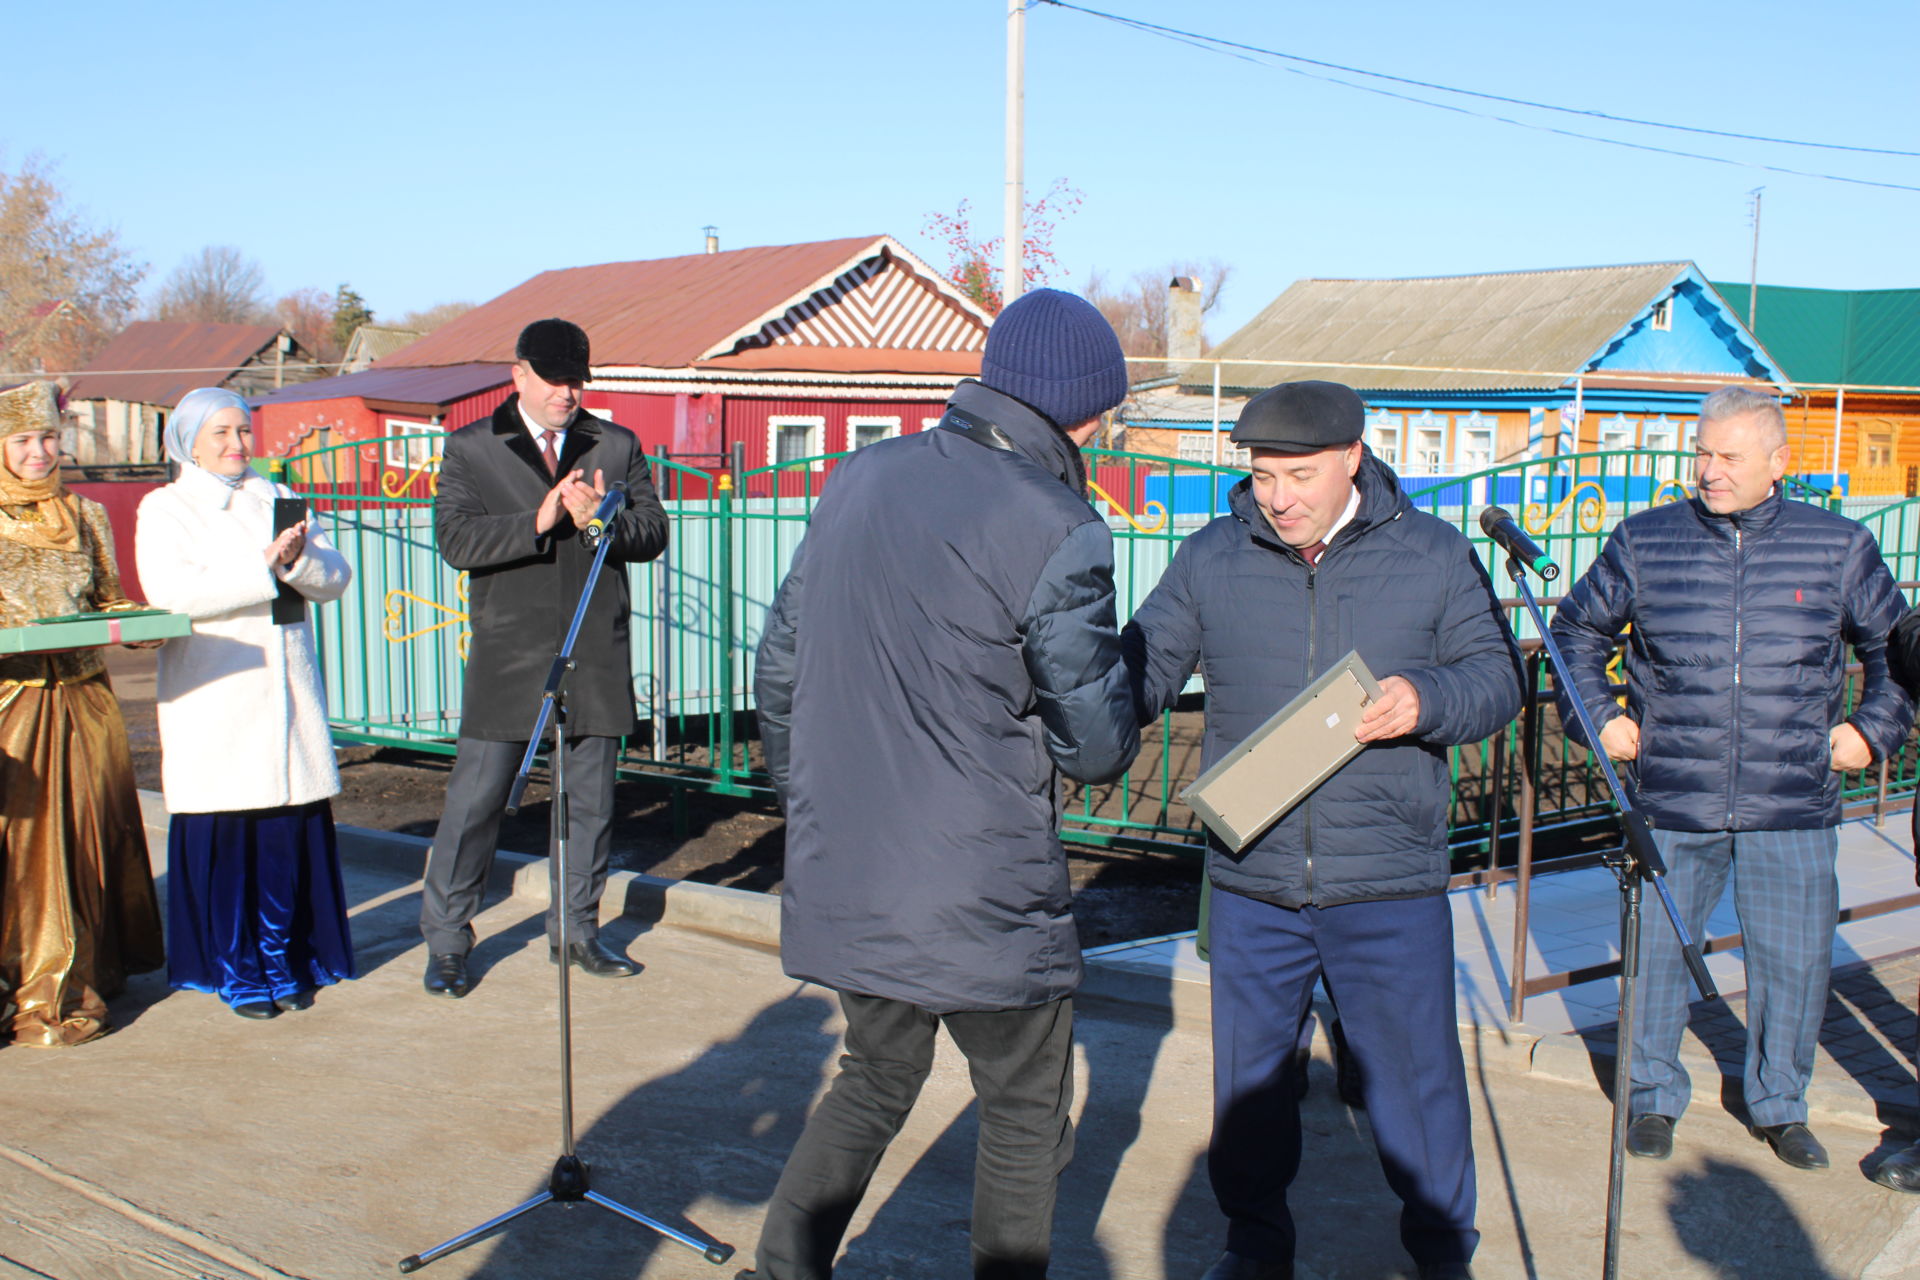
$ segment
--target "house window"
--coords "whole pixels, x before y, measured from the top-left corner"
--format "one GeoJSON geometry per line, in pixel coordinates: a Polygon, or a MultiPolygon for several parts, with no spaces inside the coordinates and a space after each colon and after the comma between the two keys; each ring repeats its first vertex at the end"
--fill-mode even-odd
{"type": "Polygon", "coordinates": [[[926,431],[934,429],[942,419],[942,416],[921,417],[921,431],[926,431]]]}
{"type": "Polygon", "coordinates": [[[1652,312],[1650,326],[1652,330],[1663,332],[1671,331],[1672,325],[1672,296],[1663,299],[1655,305],[1652,312]]]}
{"type": "Polygon", "coordinates": [[[857,416],[847,419],[847,441],[849,450],[857,450],[879,441],[896,437],[900,434],[901,422],[900,417],[885,417],[857,416]]]}
{"type": "Polygon", "coordinates": [[[1366,419],[1365,438],[1373,453],[1389,466],[1396,469],[1400,467],[1404,425],[1404,416],[1377,411],[1366,419]]]}
{"type": "Polygon", "coordinates": [[[1678,425],[1663,414],[1644,423],[1642,448],[1652,451],[1672,451],[1677,447],[1678,425]]]}
{"type": "Polygon", "coordinates": [[[1895,462],[1895,434],[1892,427],[1888,426],[1870,426],[1863,433],[1861,446],[1865,467],[1871,469],[1892,467],[1895,462]]]}
{"type": "Polygon", "coordinates": [[[1458,443],[1457,448],[1461,472],[1471,472],[1488,469],[1493,465],[1497,419],[1490,418],[1477,410],[1458,419],[1457,426],[1458,443]]]}
{"type": "Polygon", "coordinates": [[[1598,446],[1601,451],[1621,451],[1634,449],[1637,435],[1637,423],[1623,414],[1617,414],[1600,422],[1598,430],[1598,446]]]}
{"type": "Polygon", "coordinates": [[[437,472],[440,464],[440,446],[445,434],[439,428],[427,423],[387,418],[385,425],[384,461],[386,466],[408,472],[425,465],[430,472],[437,472]]]}
{"type": "Polygon", "coordinates": [[[774,416],[769,419],[768,456],[772,465],[785,465],[814,458],[813,469],[821,469],[820,455],[824,453],[824,417],[774,416]]]}
{"type": "Polygon", "coordinates": [[[1416,474],[1442,474],[1446,468],[1447,417],[1427,410],[1412,418],[1410,425],[1410,450],[1409,469],[1416,474]]]}
{"type": "MultiPolygon", "coordinates": [[[[1214,434],[1211,430],[1193,431],[1180,432],[1177,443],[1177,457],[1182,462],[1209,464],[1214,463],[1214,434]]],[[[1250,469],[1250,450],[1231,443],[1224,430],[1221,434],[1220,465],[1240,469],[1250,469]]]]}

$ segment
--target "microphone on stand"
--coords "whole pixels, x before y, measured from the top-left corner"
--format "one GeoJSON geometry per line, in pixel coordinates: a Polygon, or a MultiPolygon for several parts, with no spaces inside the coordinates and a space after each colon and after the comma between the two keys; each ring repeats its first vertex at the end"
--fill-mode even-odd
{"type": "Polygon", "coordinates": [[[595,512],[581,532],[585,545],[590,548],[597,547],[608,527],[627,503],[627,493],[624,483],[616,481],[603,498],[595,512]]]}
{"type": "Polygon", "coordinates": [[[1490,506],[1483,509],[1479,521],[1482,530],[1496,545],[1510,556],[1530,568],[1544,581],[1552,581],[1560,575],[1560,568],[1514,519],[1510,512],[1498,506],[1490,506]]]}

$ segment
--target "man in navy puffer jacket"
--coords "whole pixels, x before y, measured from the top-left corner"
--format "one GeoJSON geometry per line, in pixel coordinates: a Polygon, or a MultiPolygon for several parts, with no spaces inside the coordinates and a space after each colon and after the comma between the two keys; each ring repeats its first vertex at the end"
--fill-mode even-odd
{"type": "Polygon", "coordinates": [[[1384,1171],[1404,1205],[1400,1234],[1423,1279],[1466,1276],[1477,1239],[1469,1109],[1454,1003],[1452,929],[1447,901],[1448,745],[1479,741],[1505,726],[1522,702],[1518,657],[1483,568],[1460,530],[1412,508],[1392,471],[1361,444],[1365,407],[1352,389],[1329,382],[1283,383],[1248,402],[1232,435],[1252,451],[1251,477],[1230,491],[1230,512],[1190,536],[1123,634],[1145,719],[1173,701],[1198,664],[1208,689],[1203,765],[1210,765],[1352,650],[1360,654],[1383,688],[1355,733],[1368,747],[1236,858],[1217,845],[1209,852],[1215,1112],[1208,1162],[1214,1192],[1228,1223],[1226,1250],[1205,1280],[1290,1280],[1296,1231],[1285,1198],[1300,1161],[1301,1125],[1288,1062],[1316,980],[1324,975],[1356,1064],[1384,1171]]]}
{"type": "MultiPolygon", "coordinates": [[[[1843,771],[1862,769],[1898,750],[1912,722],[1912,704],[1890,675],[1886,642],[1905,605],[1869,531],[1852,519],[1782,497],[1778,487],[1789,461],[1784,418],[1773,397],[1731,386],[1704,399],[1697,431],[1697,497],[1639,512],[1618,524],[1601,554],[1562,604],[1552,625],[1609,756],[1624,763],[1669,869],[1668,885],[1696,941],[1731,875],[1745,946],[1750,1024],[1743,1093],[1751,1124],[1784,1161],[1800,1168],[1826,1168],[1828,1156],[1808,1127],[1805,1095],[1824,1011],[1838,903],[1835,864],[1843,771]],[[1613,702],[1605,672],[1619,630],[1630,623],[1626,709],[1613,702]],[[1844,714],[1848,644],[1864,669],[1864,688],[1852,714],[1844,714]]],[[[1689,1101],[1689,1078],[1678,1057],[1690,990],[1675,936],[1664,920],[1649,920],[1642,934],[1643,991],[1634,1036],[1629,1151],[1658,1160],[1671,1154],[1673,1125],[1689,1101]]],[[[1562,721],[1576,731],[1562,691],[1562,721]]]]}

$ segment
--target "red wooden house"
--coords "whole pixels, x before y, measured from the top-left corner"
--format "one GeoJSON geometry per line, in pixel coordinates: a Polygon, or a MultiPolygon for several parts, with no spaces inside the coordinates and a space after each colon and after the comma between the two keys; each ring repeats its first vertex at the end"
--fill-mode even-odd
{"type": "MultiPolygon", "coordinates": [[[[747,471],[839,452],[929,425],[960,378],[977,374],[990,317],[889,236],[876,236],[546,271],[376,363],[371,370],[261,399],[262,451],[281,455],[307,451],[322,424],[332,442],[455,428],[483,415],[504,399],[515,337],[532,320],[558,315],[582,325],[592,340],[593,376],[583,397],[588,408],[636,432],[647,451],[708,470],[726,467],[739,447],[747,471]],[[430,395],[410,381],[438,378],[430,395]]],[[[827,467],[817,464],[783,472],[780,493],[814,492],[827,467]]],[[[747,494],[764,497],[774,491],[769,475],[747,482],[747,494]]]]}

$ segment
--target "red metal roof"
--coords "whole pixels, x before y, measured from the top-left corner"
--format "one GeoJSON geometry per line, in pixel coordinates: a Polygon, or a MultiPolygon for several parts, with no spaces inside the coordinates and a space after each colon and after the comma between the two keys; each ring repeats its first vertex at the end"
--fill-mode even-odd
{"type": "Polygon", "coordinates": [[[440,407],[511,381],[511,366],[504,364],[479,364],[473,365],[407,369],[383,367],[302,383],[253,398],[250,403],[258,407],[349,398],[440,407]]]}
{"type": "Polygon", "coordinates": [[[68,394],[68,400],[118,400],[172,407],[187,391],[200,386],[217,386],[274,341],[280,331],[277,325],[139,321],[129,324],[103,348],[89,366],[78,375],[68,394]]]}
{"type": "Polygon", "coordinates": [[[376,363],[381,368],[512,361],[516,335],[530,321],[552,316],[570,319],[588,331],[594,364],[686,369],[728,339],[753,330],[854,264],[890,245],[884,236],[864,237],[545,271],[376,363]]]}

